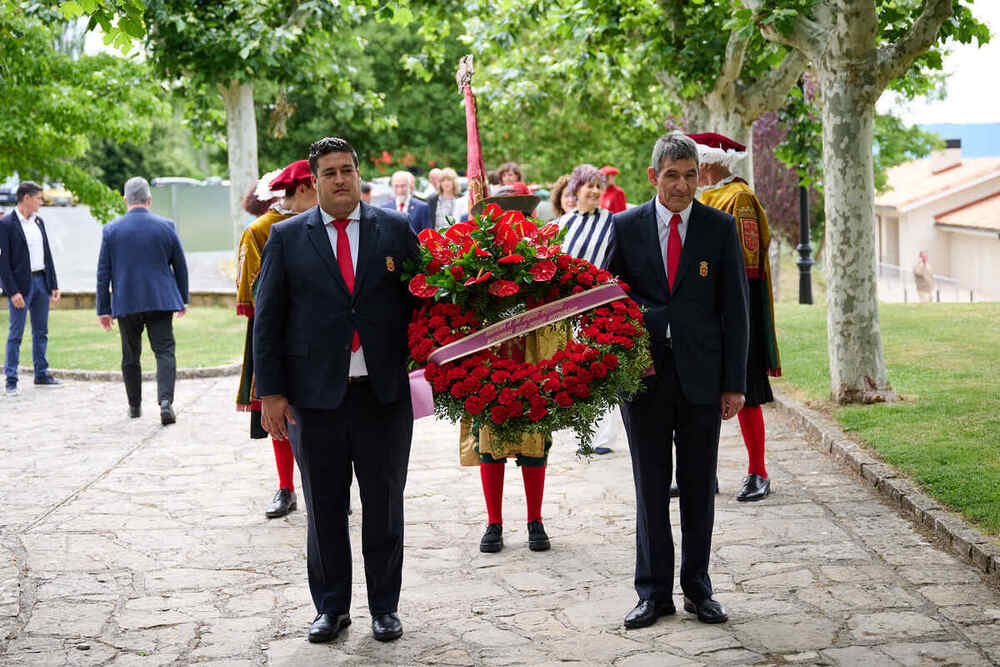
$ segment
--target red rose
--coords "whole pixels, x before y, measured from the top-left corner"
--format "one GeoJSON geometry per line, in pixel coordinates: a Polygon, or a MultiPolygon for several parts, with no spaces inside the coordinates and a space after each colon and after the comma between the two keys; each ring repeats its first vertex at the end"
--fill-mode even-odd
{"type": "Polygon", "coordinates": [[[543,405],[538,405],[531,408],[529,412],[528,417],[532,422],[537,422],[544,418],[548,413],[547,408],[543,405]]]}
{"type": "Polygon", "coordinates": [[[434,274],[438,272],[444,264],[442,262],[436,259],[432,259],[427,266],[427,270],[428,274],[434,274]]]}
{"type": "Polygon", "coordinates": [[[503,406],[494,406],[490,411],[491,420],[498,425],[502,425],[507,419],[507,409],[503,406]]]}
{"type": "Polygon", "coordinates": [[[483,384],[481,389],[479,390],[478,395],[480,399],[487,403],[496,399],[498,395],[495,385],[491,384],[483,384]]]}
{"type": "Polygon", "coordinates": [[[581,293],[585,291],[584,287],[580,285],[576,285],[571,289],[571,294],[576,294],[581,293]]]}
{"type": "Polygon", "coordinates": [[[510,380],[510,374],[505,371],[498,370],[491,373],[490,378],[494,383],[500,384],[510,380]]]}
{"type": "Polygon", "coordinates": [[[512,403],[517,399],[518,395],[516,391],[508,387],[506,387],[500,390],[499,397],[499,402],[504,405],[508,405],[512,403]]]}
{"type": "Polygon", "coordinates": [[[538,394],[540,388],[533,382],[525,382],[518,388],[517,393],[522,397],[528,399],[538,394]]]}
{"type": "Polygon", "coordinates": [[[544,381],[543,386],[544,390],[550,393],[559,392],[563,387],[561,381],[558,379],[548,378],[544,381]]]}
{"type": "Polygon", "coordinates": [[[594,284],[594,278],[592,274],[586,273],[582,273],[577,276],[577,282],[582,285],[586,286],[590,286],[594,284]]]}
{"type": "Polygon", "coordinates": [[[418,274],[409,281],[409,291],[416,296],[422,298],[432,298],[439,288],[426,284],[426,274],[418,274]]]}
{"type": "Polygon", "coordinates": [[[464,397],[469,393],[463,382],[453,384],[449,392],[451,396],[455,398],[460,399],[464,397]]]}
{"type": "Polygon", "coordinates": [[[613,354],[609,353],[603,356],[602,361],[603,365],[610,370],[614,370],[619,364],[619,360],[617,356],[613,354]]]}
{"type": "Polygon", "coordinates": [[[505,256],[498,259],[498,263],[505,264],[514,264],[519,263],[524,261],[524,257],[518,254],[509,254],[505,256]]]}
{"type": "Polygon", "coordinates": [[[478,397],[473,395],[466,398],[464,405],[465,409],[469,414],[476,415],[480,414],[485,409],[485,403],[478,397]]]}
{"type": "Polygon", "coordinates": [[[572,263],[572,258],[568,255],[560,255],[556,257],[556,263],[559,270],[565,270],[572,263]]]}
{"type": "Polygon", "coordinates": [[[567,407],[571,406],[574,402],[573,398],[565,391],[563,391],[558,393],[554,396],[554,400],[559,406],[563,407],[567,407]]]}
{"type": "Polygon", "coordinates": [[[602,363],[594,361],[589,368],[593,376],[599,379],[605,378],[608,373],[608,369],[602,363]]]}
{"type": "Polygon", "coordinates": [[[535,282],[541,282],[550,280],[555,275],[557,268],[555,263],[550,260],[544,260],[536,263],[529,270],[535,282]]]}
{"type": "Polygon", "coordinates": [[[465,276],[464,269],[461,265],[454,265],[449,268],[450,275],[457,281],[462,281],[465,276]]]}
{"type": "Polygon", "coordinates": [[[591,393],[590,387],[586,384],[578,384],[569,388],[569,392],[574,396],[579,399],[585,399],[589,397],[591,393]]]}
{"type": "Polygon", "coordinates": [[[507,412],[508,418],[513,418],[518,417],[524,414],[524,404],[520,401],[515,401],[507,406],[507,412]]]}
{"type": "Polygon", "coordinates": [[[499,297],[505,297],[510,296],[520,291],[519,286],[514,282],[507,280],[497,280],[490,284],[488,290],[490,294],[499,297]]]}

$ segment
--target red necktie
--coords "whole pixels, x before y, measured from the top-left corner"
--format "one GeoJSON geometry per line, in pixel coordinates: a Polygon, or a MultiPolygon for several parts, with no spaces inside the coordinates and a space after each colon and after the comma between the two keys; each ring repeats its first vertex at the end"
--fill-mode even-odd
{"type": "MultiPolygon", "coordinates": [[[[337,229],[337,260],[345,282],[349,291],[353,294],[355,277],[349,240],[347,235],[346,228],[350,221],[349,219],[342,219],[338,220],[334,220],[330,223],[337,229]]],[[[353,353],[360,348],[360,339],[357,330],[354,329],[351,348],[353,353]]]]}
{"type": "Polygon", "coordinates": [[[399,204],[399,208],[400,212],[405,212],[405,202],[400,202],[399,204]]]}
{"type": "Polygon", "coordinates": [[[670,220],[670,229],[668,237],[667,258],[667,274],[669,286],[672,292],[677,272],[682,250],[682,243],[679,231],[679,226],[681,223],[681,219],[680,215],[675,213],[670,220]]]}

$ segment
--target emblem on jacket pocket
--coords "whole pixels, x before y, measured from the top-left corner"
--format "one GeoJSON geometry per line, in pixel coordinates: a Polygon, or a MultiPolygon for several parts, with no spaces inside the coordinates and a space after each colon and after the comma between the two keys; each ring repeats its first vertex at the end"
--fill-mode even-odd
{"type": "Polygon", "coordinates": [[[699,264],[699,275],[703,278],[707,277],[709,272],[709,263],[706,261],[701,261],[699,264]]]}
{"type": "Polygon", "coordinates": [[[394,258],[390,256],[385,257],[386,269],[390,272],[395,272],[395,267],[394,258]]]}

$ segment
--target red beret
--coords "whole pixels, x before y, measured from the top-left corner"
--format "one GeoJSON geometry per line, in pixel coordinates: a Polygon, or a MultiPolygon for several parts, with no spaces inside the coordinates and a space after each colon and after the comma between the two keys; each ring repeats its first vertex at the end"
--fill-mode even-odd
{"type": "Polygon", "coordinates": [[[615,176],[619,174],[619,170],[613,166],[605,165],[600,170],[603,174],[608,175],[615,175],[615,176]]]}
{"type": "Polygon", "coordinates": [[[707,147],[720,149],[724,151],[728,151],[745,152],[747,147],[719,133],[708,132],[708,133],[689,134],[688,136],[698,144],[707,147]]]}
{"type": "Polygon", "coordinates": [[[301,183],[311,183],[312,175],[308,160],[299,160],[292,163],[280,172],[276,178],[271,181],[270,186],[271,190],[277,191],[291,189],[301,183]]]}
{"type": "Polygon", "coordinates": [[[703,163],[717,163],[731,168],[735,163],[746,156],[746,147],[722,134],[709,132],[709,133],[691,134],[687,136],[696,142],[698,149],[699,161],[703,163]]]}

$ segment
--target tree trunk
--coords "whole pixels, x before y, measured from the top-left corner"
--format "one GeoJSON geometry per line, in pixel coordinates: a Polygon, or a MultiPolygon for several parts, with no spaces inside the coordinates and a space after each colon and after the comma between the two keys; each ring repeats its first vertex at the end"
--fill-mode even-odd
{"type": "Polygon", "coordinates": [[[858,70],[833,61],[831,71],[820,69],[822,97],[823,152],[826,226],[825,261],[826,269],[828,345],[832,397],[841,403],[894,401],[898,398],[889,384],[883,356],[877,298],[874,205],[874,183],[872,154],[874,107],[870,94],[856,79],[858,70]]]}
{"type": "Polygon", "coordinates": [[[234,239],[233,248],[237,247],[244,227],[243,223],[247,215],[242,208],[242,199],[249,189],[258,180],[257,132],[252,84],[231,80],[228,85],[218,84],[224,101],[227,117],[227,139],[230,192],[230,213],[234,239]]]}

